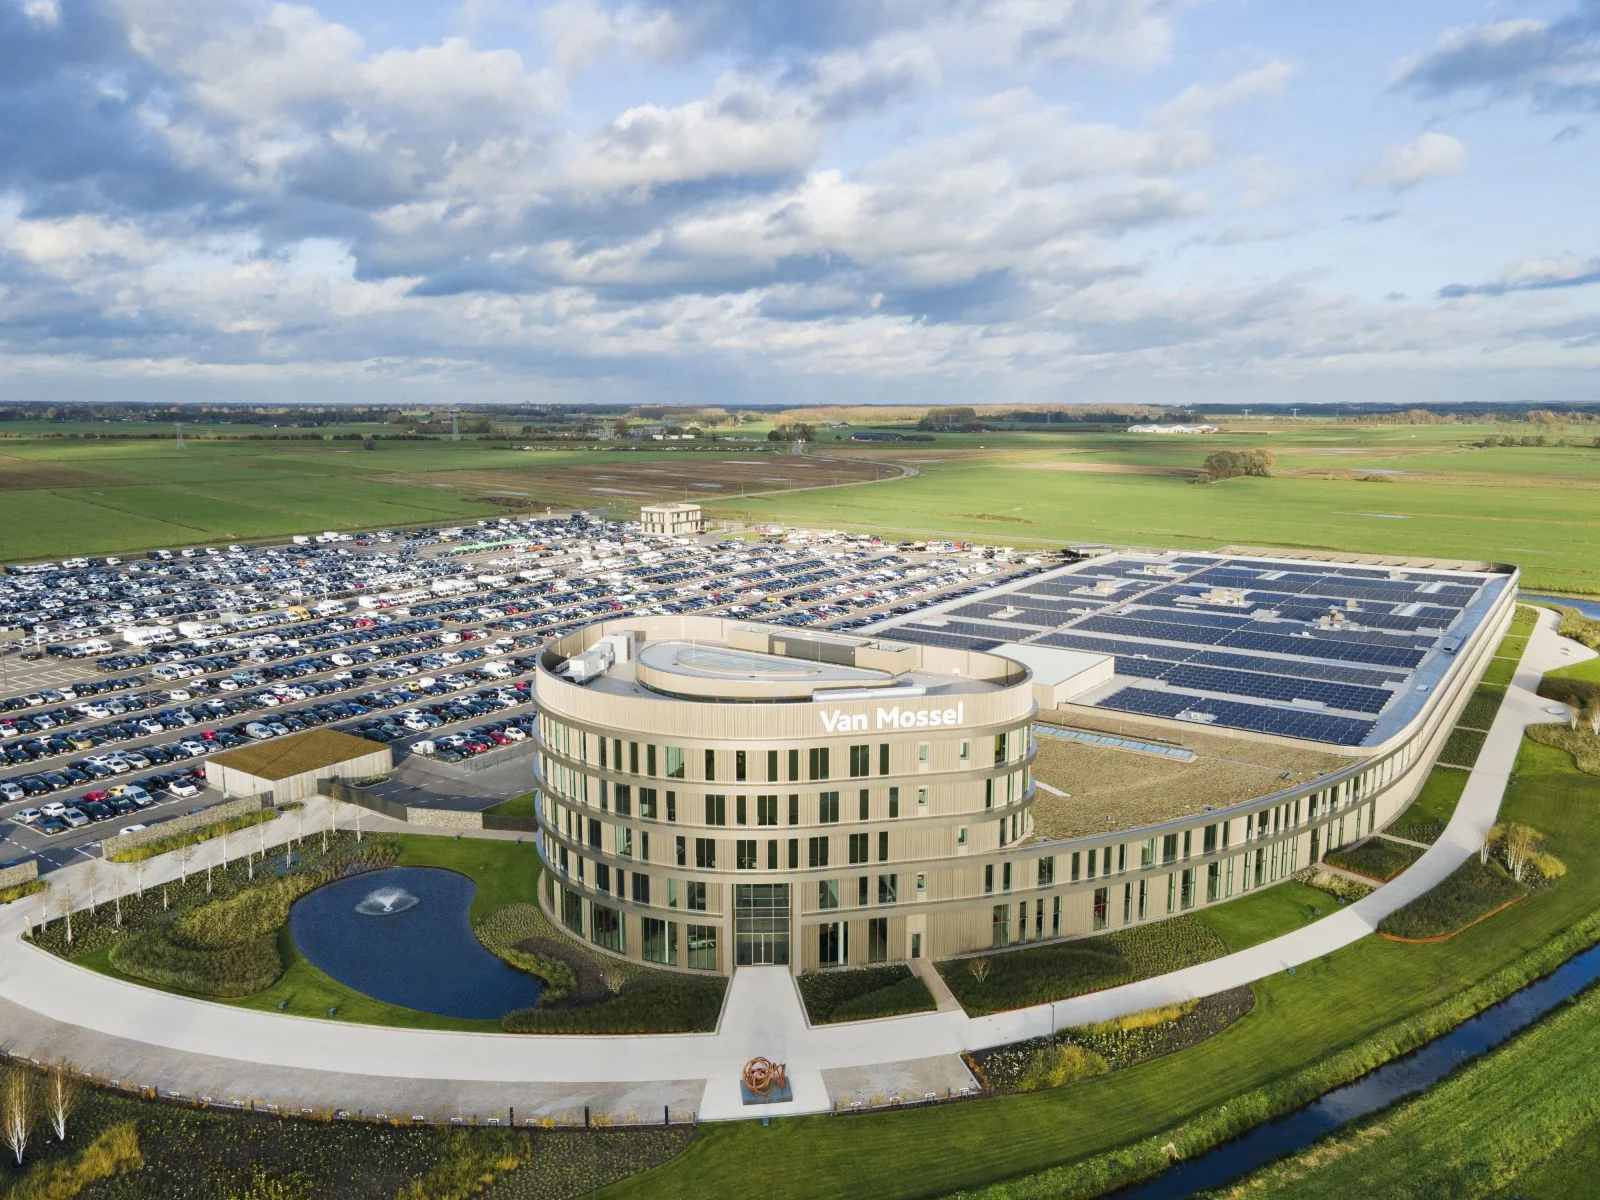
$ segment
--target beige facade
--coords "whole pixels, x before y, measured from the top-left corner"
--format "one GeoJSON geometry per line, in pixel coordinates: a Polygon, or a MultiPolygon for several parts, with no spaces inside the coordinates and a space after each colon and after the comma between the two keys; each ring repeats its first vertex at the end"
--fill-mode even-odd
{"type": "Polygon", "coordinates": [[[1259,799],[1153,826],[1053,842],[1033,835],[1035,678],[1026,665],[1003,656],[864,637],[807,634],[715,618],[658,617],[614,620],[576,632],[546,649],[539,667],[539,849],[546,866],[540,899],[574,934],[625,957],[680,968],[727,972],[740,963],[782,963],[794,970],[958,955],[1027,942],[1082,936],[1174,915],[1265,887],[1389,822],[1413,797],[1512,616],[1515,588],[1510,586],[1456,654],[1457,661],[1416,717],[1385,743],[1352,753],[1348,767],[1259,799]]]}
{"type": "Polygon", "coordinates": [[[691,536],[702,532],[704,525],[701,504],[683,502],[657,505],[646,505],[641,508],[642,533],[671,536],[691,536]]]}

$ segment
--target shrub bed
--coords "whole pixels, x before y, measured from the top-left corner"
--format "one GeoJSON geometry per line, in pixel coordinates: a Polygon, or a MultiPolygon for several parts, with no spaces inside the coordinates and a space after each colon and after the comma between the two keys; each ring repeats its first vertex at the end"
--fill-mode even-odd
{"type": "Polygon", "coordinates": [[[1577,727],[1561,724],[1545,724],[1529,726],[1526,731],[1530,739],[1566,752],[1571,755],[1578,769],[1589,774],[1600,775],[1600,738],[1581,722],[1577,727]]]}
{"type": "Polygon", "coordinates": [[[1517,881],[1495,860],[1483,864],[1477,856],[1472,856],[1435,887],[1381,920],[1378,929],[1383,933],[1410,939],[1432,938],[1453,934],[1509,901],[1526,894],[1529,889],[1517,881]]]}
{"type": "Polygon", "coordinates": [[[905,964],[889,965],[802,973],[797,982],[811,1023],[821,1024],[933,1010],[936,1004],[925,983],[905,964]]]}
{"type": "Polygon", "coordinates": [[[1374,886],[1354,880],[1330,870],[1323,866],[1316,866],[1305,870],[1297,877],[1308,886],[1324,892],[1343,903],[1352,903],[1375,891],[1374,886]]]}
{"type": "Polygon", "coordinates": [[[532,944],[550,933],[549,923],[535,904],[515,904],[496,911],[475,928],[475,934],[484,946],[512,966],[540,978],[544,985],[539,998],[539,1007],[551,1007],[571,995],[577,987],[577,977],[573,966],[557,955],[543,952],[532,944]]]}
{"type": "Polygon", "coordinates": [[[1430,773],[1413,801],[1390,825],[1386,831],[1398,837],[1431,844],[1442,834],[1453,814],[1470,776],[1467,771],[1436,766],[1430,773]]]}
{"type": "Polygon", "coordinates": [[[1485,686],[1478,687],[1464,708],[1458,724],[1461,727],[1488,731],[1506,695],[1504,687],[1485,686]]]}
{"type": "Polygon", "coordinates": [[[1041,1037],[997,1047],[971,1055],[971,1063],[986,1088],[1002,1092],[1041,1090],[1104,1072],[1125,1069],[1186,1048],[1215,1035],[1249,1013],[1254,1006],[1254,992],[1245,985],[1190,1002],[1145,1011],[1091,1026],[1063,1029],[1056,1034],[1057,1053],[1052,1067],[1049,1039],[1041,1037]],[[1064,1063],[1062,1049],[1078,1052],[1064,1063]]]}
{"type": "Polygon", "coordinates": [[[109,857],[112,862],[133,862],[147,859],[265,823],[279,816],[281,812],[273,807],[243,814],[129,848],[109,857]]]}
{"type": "Polygon", "coordinates": [[[1449,736],[1438,760],[1441,764],[1469,768],[1474,765],[1486,739],[1486,734],[1478,730],[1462,728],[1458,726],[1449,736]]]}
{"type": "Polygon", "coordinates": [[[46,885],[45,880],[36,878],[0,891],[0,904],[10,903],[18,899],[37,894],[45,889],[46,885]]]}
{"type": "Polygon", "coordinates": [[[1114,986],[1168,972],[1221,956],[1227,949],[1220,936],[1192,915],[1184,915],[1095,937],[937,963],[937,967],[950,989],[970,1014],[982,1014],[1033,1005],[1114,986]]]}
{"type": "Polygon", "coordinates": [[[513,1011],[502,1018],[502,1028],[512,1033],[595,1033],[618,1034],[707,1031],[715,1028],[727,982],[723,976],[680,975],[674,972],[653,971],[629,981],[609,998],[591,1005],[568,1007],[537,1007],[513,1011]]]}
{"type": "Polygon", "coordinates": [[[131,933],[111,946],[110,964],[122,974],[164,987],[212,997],[229,998],[244,997],[271,985],[284,972],[275,934],[263,934],[241,943],[200,951],[175,942],[165,929],[131,933]]]}
{"type": "Polygon", "coordinates": [[[1418,847],[1376,836],[1352,847],[1345,847],[1330,852],[1324,857],[1329,864],[1381,881],[1389,881],[1419,858],[1423,852],[1418,847]]]}

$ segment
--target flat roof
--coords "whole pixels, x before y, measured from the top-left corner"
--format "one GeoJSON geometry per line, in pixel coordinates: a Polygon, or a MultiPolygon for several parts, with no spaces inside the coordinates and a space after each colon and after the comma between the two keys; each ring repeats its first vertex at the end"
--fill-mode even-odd
{"type": "Polygon", "coordinates": [[[890,672],[740,649],[718,644],[665,640],[646,644],[638,653],[639,662],[662,673],[706,680],[717,679],[767,680],[810,684],[822,687],[883,686],[894,679],[890,672]]]}
{"type": "Polygon", "coordinates": [[[383,744],[329,729],[318,729],[293,734],[225,751],[213,756],[210,762],[263,779],[275,781],[368,755],[386,748],[383,744]]]}
{"type": "Polygon", "coordinates": [[[882,634],[925,644],[996,653],[1012,646],[1053,648],[1113,657],[1116,677],[1074,702],[1132,714],[1263,733],[1352,748],[1382,743],[1414,719],[1455,664],[1454,652],[1474,634],[1512,580],[1508,574],[1464,567],[1276,557],[1255,552],[1110,553],[876,626],[882,634]]]}

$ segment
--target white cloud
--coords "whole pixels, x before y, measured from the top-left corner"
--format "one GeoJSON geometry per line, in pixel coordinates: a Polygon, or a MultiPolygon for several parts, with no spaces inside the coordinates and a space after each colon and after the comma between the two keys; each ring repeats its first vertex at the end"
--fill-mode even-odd
{"type": "Polygon", "coordinates": [[[1361,186],[1399,191],[1423,182],[1445,178],[1459,174],[1465,169],[1466,155],[1464,145],[1452,135],[1429,131],[1409,143],[1385,149],[1376,161],[1360,179],[1361,186]]]}
{"type": "Polygon", "coordinates": [[[1194,84],[1155,110],[1154,120],[1163,124],[1188,124],[1204,120],[1221,108],[1278,95],[1295,72],[1294,65],[1283,61],[1274,61],[1239,75],[1219,85],[1194,84]]]}

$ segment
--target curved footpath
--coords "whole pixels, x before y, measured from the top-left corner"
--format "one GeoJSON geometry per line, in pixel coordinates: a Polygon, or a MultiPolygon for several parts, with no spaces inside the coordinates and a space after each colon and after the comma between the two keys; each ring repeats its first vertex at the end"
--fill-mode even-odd
{"type": "MultiPolygon", "coordinates": [[[[400,1116],[496,1118],[582,1120],[585,1109],[621,1121],[659,1121],[668,1110],[674,1118],[733,1119],[828,1110],[839,1097],[899,1096],[910,1101],[969,1080],[958,1054],[1243,985],[1324,955],[1371,933],[1381,918],[1437,884],[1478,848],[1495,818],[1526,725],[1553,719],[1535,690],[1544,672],[1594,654],[1557,636],[1555,615],[1543,612],[1452,819],[1440,840],[1393,883],[1311,925],[1246,950],[1166,975],[1033,1008],[972,1019],[959,1009],[811,1029],[785,968],[744,968],[735,973],[716,1033],[621,1037],[476,1034],[384,1028],[240,1009],[152,990],[73,966],[20,940],[39,903],[25,900],[0,913],[0,1028],[6,1050],[42,1060],[64,1059],[97,1075],[190,1097],[274,1105],[283,1111],[327,1107],[400,1116]],[[795,1097],[789,1103],[745,1107],[737,1084],[743,1063],[759,1054],[787,1063],[795,1097]]],[[[306,811],[306,832],[339,818],[328,801],[317,800],[306,811]]],[[[84,864],[53,873],[51,883],[85,894],[84,864]]],[[[177,875],[176,862],[146,868],[145,887],[177,875]]],[[[131,869],[100,864],[101,878],[120,869],[131,884],[131,869]]],[[[285,820],[270,839],[275,842],[293,831],[285,820]]]]}

